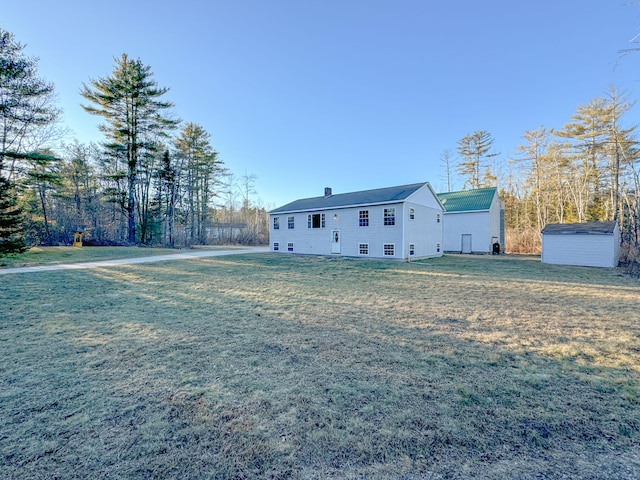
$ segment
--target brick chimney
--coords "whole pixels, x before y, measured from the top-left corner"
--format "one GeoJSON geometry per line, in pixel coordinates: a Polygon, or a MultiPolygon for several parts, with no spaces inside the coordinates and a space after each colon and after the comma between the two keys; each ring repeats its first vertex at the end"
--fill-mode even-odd
{"type": "Polygon", "coordinates": [[[327,198],[331,196],[332,196],[332,188],[330,187],[325,187],[324,192],[324,197],[327,198]]]}

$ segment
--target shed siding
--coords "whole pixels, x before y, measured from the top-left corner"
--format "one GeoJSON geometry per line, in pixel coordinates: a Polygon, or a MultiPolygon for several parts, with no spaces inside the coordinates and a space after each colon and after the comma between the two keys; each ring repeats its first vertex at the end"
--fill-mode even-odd
{"type": "Polygon", "coordinates": [[[454,252],[461,252],[462,246],[461,242],[463,234],[472,234],[472,251],[487,253],[491,251],[489,243],[491,238],[490,219],[490,215],[489,211],[478,211],[476,212],[445,213],[444,218],[444,229],[443,234],[445,251],[454,252]]]}
{"type": "Polygon", "coordinates": [[[504,249],[504,235],[501,226],[501,207],[499,198],[496,192],[494,196],[489,213],[489,223],[488,252],[491,252],[493,247],[493,243],[497,242],[501,244],[501,248],[504,249]]]}
{"type": "Polygon", "coordinates": [[[502,242],[500,208],[500,203],[496,192],[493,198],[489,210],[484,210],[453,212],[444,212],[444,227],[443,232],[444,250],[448,252],[462,252],[462,235],[472,235],[472,253],[491,253],[494,241],[502,242]]]}
{"type": "Polygon", "coordinates": [[[617,245],[620,241],[615,241],[616,235],[601,234],[597,235],[582,234],[570,235],[554,235],[544,234],[542,244],[542,262],[552,264],[601,267],[611,268],[617,266],[619,255],[617,245]]]}

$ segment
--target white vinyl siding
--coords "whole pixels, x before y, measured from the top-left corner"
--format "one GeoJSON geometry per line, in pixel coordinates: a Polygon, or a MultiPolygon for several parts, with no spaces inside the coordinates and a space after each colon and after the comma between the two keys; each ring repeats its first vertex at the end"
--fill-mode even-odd
{"type": "Polygon", "coordinates": [[[495,240],[500,241],[500,204],[496,193],[489,210],[466,211],[460,212],[444,212],[441,223],[443,226],[443,250],[446,252],[461,252],[462,248],[462,235],[471,235],[472,249],[472,253],[491,253],[493,249],[493,244],[495,240]]]}
{"type": "Polygon", "coordinates": [[[617,247],[619,243],[618,236],[613,234],[543,234],[542,245],[542,262],[550,264],[601,267],[613,268],[618,265],[619,251],[617,247]]]}
{"type": "Polygon", "coordinates": [[[339,230],[341,238],[340,255],[354,257],[405,259],[409,257],[409,246],[414,245],[414,258],[423,258],[443,255],[436,251],[436,244],[442,242],[442,223],[436,223],[436,214],[443,213],[430,187],[425,187],[409,197],[411,201],[398,202],[375,205],[361,205],[350,207],[329,209],[322,211],[280,212],[271,215],[273,219],[278,215],[284,222],[290,216],[294,216],[295,230],[282,227],[276,230],[271,221],[270,243],[280,243],[279,252],[287,252],[286,246],[290,243],[295,243],[294,254],[331,255],[332,239],[332,231],[339,230]],[[321,228],[314,228],[314,218],[309,216],[321,214],[321,228]],[[385,208],[387,212],[387,221],[392,210],[395,225],[385,225],[385,208]],[[384,244],[393,246],[393,256],[384,254],[384,244]],[[367,254],[362,253],[363,245],[367,245],[367,254]],[[414,221],[409,219],[413,208],[414,221]],[[368,223],[366,227],[360,225],[368,223]],[[365,217],[368,221],[362,222],[365,217]]]}

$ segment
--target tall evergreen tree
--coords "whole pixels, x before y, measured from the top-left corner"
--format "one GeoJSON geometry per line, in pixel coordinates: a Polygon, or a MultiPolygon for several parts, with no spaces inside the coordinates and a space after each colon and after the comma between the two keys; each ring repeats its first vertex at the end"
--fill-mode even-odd
{"type": "Polygon", "coordinates": [[[209,133],[200,125],[193,123],[186,123],[179,136],[175,141],[175,146],[183,164],[184,181],[182,185],[184,189],[183,206],[187,223],[188,238],[191,243],[195,241],[206,243],[206,236],[213,199],[217,194],[215,187],[221,183],[221,177],[224,173],[223,162],[218,158],[218,154],[212,147],[209,133]]]}
{"type": "Polygon", "coordinates": [[[605,196],[602,191],[603,170],[605,159],[608,126],[610,122],[611,109],[606,99],[599,97],[591,100],[588,104],[579,106],[572,118],[572,122],[568,123],[555,134],[569,140],[575,153],[573,157],[575,178],[579,179],[582,192],[580,198],[583,205],[580,209],[579,221],[594,221],[606,219],[605,206],[605,196]]]}
{"type": "Polygon", "coordinates": [[[60,160],[48,153],[35,153],[29,154],[25,160],[29,166],[26,177],[23,181],[24,186],[31,189],[37,200],[34,204],[29,213],[34,213],[42,218],[41,229],[41,234],[37,235],[42,244],[51,245],[54,240],[50,227],[50,197],[49,193],[61,185],[61,178],[58,171],[60,160]]]}
{"type": "Polygon", "coordinates": [[[169,88],[160,88],[152,76],[151,69],[139,60],[132,60],[124,53],[120,58],[115,59],[116,63],[111,76],[90,80],[90,85],[84,84],[80,94],[92,104],[82,106],[88,113],[102,117],[107,122],[99,127],[106,137],[105,148],[113,156],[122,160],[126,164],[127,188],[126,193],[127,237],[130,244],[136,243],[136,191],[140,163],[145,155],[154,154],[158,138],[167,136],[167,132],[175,128],[179,122],[162,113],[173,106],[173,102],[160,100],[169,88]]]}
{"type": "Polygon", "coordinates": [[[499,155],[491,151],[494,141],[490,133],[486,131],[477,131],[472,134],[465,135],[458,143],[457,149],[462,158],[458,165],[458,171],[461,176],[465,178],[465,187],[469,187],[473,189],[489,186],[495,182],[495,177],[486,164],[483,164],[483,160],[499,155]],[[485,176],[480,176],[483,171],[485,176]]]}
{"type": "Polygon", "coordinates": [[[54,90],[53,85],[37,77],[37,59],[28,57],[23,54],[24,46],[16,41],[12,33],[0,28],[0,252],[23,251],[26,246],[23,237],[23,216],[18,205],[14,183],[16,179],[16,164],[26,159],[29,155],[24,146],[25,142],[36,130],[54,122],[58,114],[58,110],[51,106],[54,90]]]}
{"type": "Polygon", "coordinates": [[[157,186],[157,200],[159,215],[162,220],[162,231],[163,243],[171,247],[175,245],[174,225],[175,219],[175,210],[180,182],[179,181],[178,169],[173,165],[171,156],[168,150],[165,150],[162,159],[162,165],[158,173],[157,186]]]}
{"type": "Polygon", "coordinates": [[[26,248],[23,235],[22,220],[22,211],[18,208],[12,184],[0,174],[0,256],[9,253],[18,253],[24,251],[26,248]]]}

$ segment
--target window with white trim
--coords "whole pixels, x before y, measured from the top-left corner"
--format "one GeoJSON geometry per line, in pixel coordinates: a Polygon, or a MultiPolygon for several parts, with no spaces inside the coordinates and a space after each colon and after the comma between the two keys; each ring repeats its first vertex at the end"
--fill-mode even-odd
{"type": "Polygon", "coordinates": [[[289,252],[293,252],[294,250],[294,244],[290,242],[291,243],[288,243],[287,249],[289,252]]]}
{"type": "Polygon", "coordinates": [[[273,247],[273,251],[279,251],[279,244],[278,242],[274,242],[273,247]]]}
{"type": "Polygon", "coordinates": [[[359,254],[362,255],[369,255],[369,244],[365,243],[361,243],[360,245],[359,243],[359,254]]]}
{"type": "Polygon", "coordinates": [[[295,216],[289,216],[288,219],[288,229],[294,229],[295,216]]]}
{"type": "Polygon", "coordinates": [[[359,213],[359,226],[362,227],[368,227],[369,225],[369,211],[367,210],[360,210],[359,213]]]}
{"type": "Polygon", "coordinates": [[[410,244],[409,247],[409,255],[412,256],[415,254],[415,244],[410,244]]]}
{"type": "Polygon", "coordinates": [[[274,230],[278,230],[279,228],[279,217],[273,217],[273,228],[274,230]]]}
{"type": "Polygon", "coordinates": [[[383,250],[384,256],[394,256],[395,254],[395,245],[393,244],[384,244],[383,246],[383,250]]]}
{"type": "Polygon", "coordinates": [[[384,225],[387,226],[391,226],[395,225],[395,208],[385,208],[384,211],[384,225]]]}
{"type": "Polygon", "coordinates": [[[318,229],[319,228],[325,228],[325,215],[324,213],[322,214],[309,214],[308,217],[308,228],[318,229]]]}

